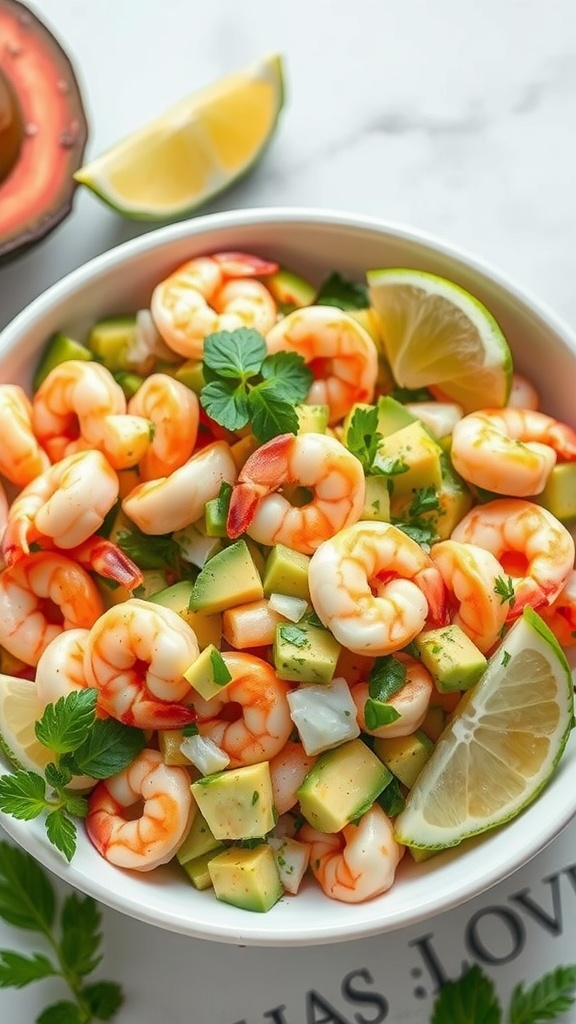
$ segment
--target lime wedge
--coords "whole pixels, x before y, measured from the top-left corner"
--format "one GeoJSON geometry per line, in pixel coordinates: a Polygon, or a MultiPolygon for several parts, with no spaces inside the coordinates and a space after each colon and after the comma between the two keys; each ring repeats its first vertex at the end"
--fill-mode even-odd
{"type": "Polygon", "coordinates": [[[491,313],[473,296],[453,282],[426,272],[407,269],[380,269],[367,272],[370,300],[379,324],[385,350],[395,379],[400,386],[408,388],[437,387],[447,399],[461,403],[467,413],[485,407],[499,407],[506,404],[512,381],[512,357],[503,333],[491,313]]]}
{"type": "Polygon", "coordinates": [[[527,608],[490,659],[486,670],[479,683],[465,694],[408,796],[405,807],[396,820],[395,831],[399,842],[420,849],[443,849],[507,822],[535,799],[552,775],[562,755],[572,726],[574,706],[573,681],[568,663],[553,634],[533,610],[527,608]]]}
{"type": "Polygon", "coordinates": [[[233,184],[257,162],[274,131],[284,98],[281,56],[274,54],[240,71],[230,75],[182,100],[158,117],[76,172],[74,177],[112,207],[129,217],[145,220],[169,220],[190,213],[233,184]]]}

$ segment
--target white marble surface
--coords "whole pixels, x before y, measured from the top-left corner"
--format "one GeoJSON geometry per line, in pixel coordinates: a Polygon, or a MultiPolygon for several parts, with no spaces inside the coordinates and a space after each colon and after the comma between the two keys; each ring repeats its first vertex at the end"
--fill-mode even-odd
{"type": "MultiPolygon", "coordinates": [[[[306,205],[370,214],[430,231],[480,255],[576,324],[576,10],[572,0],[319,0],[213,0],[205,5],[189,0],[40,0],[34,5],[66,46],[79,72],[92,128],[88,154],[95,154],[193,89],[272,50],[285,56],[288,101],[273,145],[253,175],[209,208],[306,205]]],[[[431,931],[448,973],[457,974],[472,916],[483,908],[513,906],[513,895],[528,887],[548,916],[548,925],[525,914],[523,942],[507,960],[506,914],[493,912],[493,941],[502,943],[491,972],[503,994],[519,979],[534,977],[555,964],[575,960],[576,884],[565,871],[555,907],[550,877],[573,864],[576,829],[573,825],[534,862],[491,893],[418,929],[368,942],[291,953],[218,947],[158,932],[105,910],[105,974],[125,981],[128,1000],[118,1024],[155,1024],[162,1019],[197,1024],[376,1024],[384,1019],[426,1024],[433,987],[421,961],[411,941],[431,931]],[[355,985],[386,994],[390,1007],[345,999],[341,985],[347,972],[368,971],[355,985]]],[[[0,327],[43,289],[79,263],[144,229],[121,219],[87,193],[77,193],[73,214],[52,236],[25,257],[0,269],[0,327]]],[[[0,989],[1,1020],[31,1021],[47,1000],[47,986],[18,993],[0,989]]],[[[0,947],[26,946],[27,939],[0,923],[0,947]]]]}

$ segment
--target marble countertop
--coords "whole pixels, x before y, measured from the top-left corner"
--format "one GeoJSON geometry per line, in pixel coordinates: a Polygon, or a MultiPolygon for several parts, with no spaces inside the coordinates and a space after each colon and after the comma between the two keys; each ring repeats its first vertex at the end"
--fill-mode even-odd
{"type": "MultiPolygon", "coordinates": [[[[95,155],[192,90],[271,51],[281,51],[285,61],[288,99],[274,143],[252,175],[205,210],[267,205],[315,206],[371,215],[425,230],[480,256],[576,325],[576,209],[574,178],[576,163],[576,10],[571,0],[405,0],[401,3],[384,0],[213,0],[209,5],[182,0],[38,0],[33,6],[59,36],[78,70],[90,122],[89,155],[95,155]]],[[[458,969],[475,915],[492,913],[504,929],[493,957],[493,974],[501,991],[558,963],[573,960],[576,943],[574,825],[515,877],[468,905],[400,935],[332,947],[328,958],[321,948],[289,952],[221,947],[160,932],[105,910],[104,975],[124,980],[128,999],[118,1024],[155,1024],[163,1018],[178,1024],[377,1024],[385,1020],[427,1024],[434,980],[424,953],[433,948],[454,974],[458,969]],[[515,949],[506,937],[516,896],[524,891],[542,910],[523,917],[515,949]],[[381,993],[380,1003],[350,999],[352,984],[381,993]],[[394,968],[403,960],[403,979],[394,968]]],[[[127,222],[79,189],[71,216],[47,239],[22,258],[0,269],[0,328],[34,296],[86,259],[154,226],[127,222]]],[[[0,990],[1,1019],[31,1021],[48,999],[46,989],[0,990]]],[[[26,937],[0,923],[0,947],[26,948],[26,937]]]]}

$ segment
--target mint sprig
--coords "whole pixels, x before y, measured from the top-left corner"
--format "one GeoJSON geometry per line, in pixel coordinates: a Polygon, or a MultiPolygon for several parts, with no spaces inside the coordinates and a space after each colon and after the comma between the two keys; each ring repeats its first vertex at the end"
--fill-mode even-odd
{"type": "Polygon", "coordinates": [[[312,380],[312,374],[298,353],[290,352],[267,353],[265,340],[258,331],[248,328],[240,328],[234,331],[213,333],[204,340],[203,365],[205,383],[200,394],[201,404],[211,418],[230,431],[236,431],[249,423],[257,440],[263,443],[282,433],[298,433],[298,419],[294,405],[306,399],[312,380]]]}
{"type": "Polygon", "coordinates": [[[0,842],[0,916],[9,924],[41,936],[47,947],[47,952],[22,953],[9,950],[0,950],[0,988],[21,988],[48,978],[61,978],[66,984],[73,998],[48,1005],[36,1019],[36,1024],[88,1024],[95,1020],[112,1020],[123,1003],[122,989],[117,983],[103,980],[89,983],[87,979],[101,962],[101,913],[93,899],[72,892],[65,898],[59,913],[54,890],[47,875],[31,856],[5,842],[0,842]]]}
{"type": "MultiPolygon", "coordinates": [[[[504,1019],[493,981],[489,979],[478,965],[474,965],[465,971],[459,979],[448,982],[443,986],[434,1004],[431,1024],[503,1024],[504,1019]]],[[[576,1001],[576,964],[557,968],[529,987],[519,984],[513,991],[506,1020],[510,1024],[538,1024],[555,1019],[568,1011],[576,1001]]]]}
{"type": "Polygon", "coordinates": [[[77,842],[76,818],[83,819],[89,810],[86,798],[68,787],[73,775],[86,775],[96,779],[104,779],[116,774],[132,762],[145,745],[145,735],[141,730],[125,726],[113,719],[96,718],[96,690],[84,689],[71,693],[46,707],[35,727],[37,739],[55,755],[55,761],[47,764],[44,775],[21,768],[10,774],[0,776],[0,810],[20,820],[31,820],[45,814],[45,829],[50,842],[70,861],[75,853],[77,842]]]}

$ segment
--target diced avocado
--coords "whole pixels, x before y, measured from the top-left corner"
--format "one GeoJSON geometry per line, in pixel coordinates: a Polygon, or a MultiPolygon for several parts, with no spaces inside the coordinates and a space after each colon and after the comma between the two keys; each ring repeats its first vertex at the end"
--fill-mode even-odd
{"type": "Polygon", "coordinates": [[[408,736],[374,738],[374,753],[401,783],[410,789],[433,751],[434,744],[423,731],[419,730],[408,736]]]}
{"type": "Polygon", "coordinates": [[[136,335],[136,315],[127,315],[105,318],[93,325],[88,338],[88,347],[111,372],[120,371],[128,371],[138,369],[131,360],[130,354],[133,349],[136,335]]]}
{"type": "Polygon", "coordinates": [[[417,489],[432,487],[436,490],[440,487],[442,478],[441,462],[442,450],[438,444],[418,421],[414,422],[393,432],[381,440],[373,463],[374,469],[385,474],[392,484],[392,495],[405,495],[417,489]]]}
{"type": "Polygon", "coordinates": [[[487,667],[487,659],[472,641],[457,624],[423,631],[415,638],[414,643],[422,661],[431,674],[438,690],[443,693],[466,690],[477,683],[487,667]]]}
{"type": "Polygon", "coordinates": [[[196,810],[189,832],[178,849],[176,855],[178,860],[181,865],[204,855],[221,849],[222,845],[220,841],[214,837],[206,820],[199,810],[196,810]]]}
{"type": "Polygon", "coordinates": [[[241,539],[214,555],[202,568],[194,584],[190,605],[193,610],[200,610],[218,612],[252,600],[259,600],[264,596],[261,578],[245,541],[241,539]]]}
{"type": "Polygon", "coordinates": [[[182,729],[162,729],[157,732],[159,750],[163,760],[166,765],[174,765],[189,766],[191,763],[190,759],[183,753],[180,747],[184,737],[182,729]]]}
{"type": "Polygon", "coordinates": [[[237,471],[240,472],[250,455],[254,453],[259,446],[257,439],[250,433],[230,445],[230,451],[236,467],[237,471]]]}
{"type": "Polygon", "coordinates": [[[208,868],[216,897],[220,900],[242,909],[257,912],[267,912],[280,898],[283,892],[273,850],[264,843],[253,849],[231,848],[215,856],[209,861],[208,868]]]}
{"type": "Polygon", "coordinates": [[[361,516],[361,520],[388,522],[390,521],[390,496],[388,488],[387,478],[381,475],[377,476],[368,475],[365,481],[366,487],[364,504],[361,516]]]}
{"type": "Polygon", "coordinates": [[[229,483],[224,482],[221,486],[220,492],[217,497],[206,502],[204,516],[206,534],[211,537],[227,537],[227,532],[226,527],[232,487],[229,483]]]}
{"type": "Polygon", "coordinates": [[[199,779],[191,785],[192,793],[215,838],[221,840],[235,840],[261,838],[275,826],[275,816],[270,771],[268,761],[247,766],[225,770],[199,779]]]}
{"type": "Polygon", "coordinates": [[[194,631],[200,648],[204,649],[211,644],[218,648],[221,643],[222,635],[222,615],[218,613],[195,612],[189,607],[193,589],[193,582],[189,580],[182,580],[149,596],[148,599],[169,608],[177,613],[194,631]]]}
{"type": "Polygon", "coordinates": [[[376,755],[359,739],[354,739],[321,754],[299,788],[298,795],[301,813],[312,826],[322,832],[333,833],[340,831],[347,823],[356,819],[366,812],[390,781],[390,772],[376,755]]]}
{"type": "Polygon", "coordinates": [[[532,499],[536,503],[543,506],[562,522],[570,522],[576,519],[576,462],[564,462],[555,464],[549,475],[543,491],[532,499]]]}
{"type": "MultiPolygon", "coordinates": [[[[420,508],[416,514],[418,525],[428,525],[436,540],[448,539],[457,525],[472,506],[472,495],[464,482],[453,469],[447,458],[442,454],[441,461],[442,480],[439,488],[434,492],[432,505],[428,508],[420,508]]],[[[390,514],[393,522],[398,520],[409,523],[414,521],[414,504],[419,505],[417,491],[397,494],[395,490],[390,499],[390,514]]]]}
{"type": "Polygon", "coordinates": [[[197,394],[199,395],[205,383],[203,371],[203,364],[201,360],[194,360],[190,359],[181,364],[174,372],[174,377],[197,394]]]}
{"type": "Polygon", "coordinates": [[[405,427],[417,422],[417,418],[401,403],[389,395],[381,395],[378,399],[376,405],[378,412],[378,424],[377,429],[380,434],[385,437],[405,427]]]}
{"type": "Polygon", "coordinates": [[[308,571],[310,560],[309,556],[293,550],[282,544],[277,544],[271,551],[266,560],[263,578],[263,584],[264,594],[279,593],[301,598],[310,601],[308,582],[308,571]]]}
{"type": "Polygon", "coordinates": [[[212,881],[209,870],[209,865],[212,860],[224,848],[220,843],[215,851],[206,853],[186,862],[182,866],[189,878],[193,886],[198,890],[202,891],[212,887],[212,881]]]}
{"type": "Polygon", "coordinates": [[[133,372],[125,371],[117,371],[114,375],[115,380],[121,387],[127,400],[133,397],[143,384],[145,378],[133,372]]]}
{"type": "Polygon", "coordinates": [[[304,683],[317,683],[327,684],[332,680],[340,652],[341,646],[329,631],[302,622],[297,624],[281,623],[277,625],[273,651],[275,671],[279,678],[304,683]]]}
{"type": "Polygon", "coordinates": [[[195,690],[207,701],[218,694],[232,681],[232,677],[219,651],[214,645],[210,644],[203,650],[189,668],[185,669],[184,676],[195,690]]]}
{"type": "Polygon", "coordinates": [[[287,268],[281,267],[275,274],[268,276],[264,279],[265,286],[272,295],[281,312],[285,314],[299,308],[313,304],[316,290],[313,284],[287,268]]]}
{"type": "Polygon", "coordinates": [[[92,360],[93,355],[89,348],[59,331],[51,336],[44,349],[33,376],[32,385],[34,392],[38,389],[43,381],[55,367],[68,360],[79,360],[88,361],[92,360]]]}
{"type": "Polygon", "coordinates": [[[315,433],[325,433],[328,426],[329,416],[329,406],[321,404],[310,405],[302,404],[297,404],[295,409],[298,419],[298,434],[306,433],[310,432],[315,433]]]}

